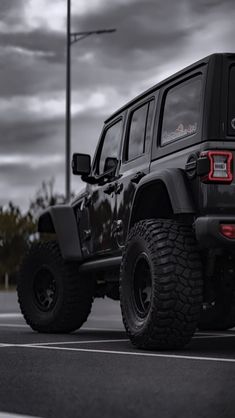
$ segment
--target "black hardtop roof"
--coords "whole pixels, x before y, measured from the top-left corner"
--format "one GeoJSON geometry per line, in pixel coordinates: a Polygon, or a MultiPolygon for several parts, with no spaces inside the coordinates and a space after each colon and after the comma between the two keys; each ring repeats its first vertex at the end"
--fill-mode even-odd
{"type": "Polygon", "coordinates": [[[143,92],[124,105],[116,111],[105,120],[105,124],[111,121],[112,119],[116,117],[125,110],[143,98],[147,95],[163,86],[165,84],[169,82],[174,80],[174,78],[178,78],[179,76],[184,75],[188,72],[199,67],[204,64],[206,64],[213,58],[217,56],[228,56],[226,57],[234,56],[235,59],[235,53],[215,53],[208,56],[207,56],[200,60],[195,62],[189,66],[185,67],[181,70],[175,73],[143,92]]]}

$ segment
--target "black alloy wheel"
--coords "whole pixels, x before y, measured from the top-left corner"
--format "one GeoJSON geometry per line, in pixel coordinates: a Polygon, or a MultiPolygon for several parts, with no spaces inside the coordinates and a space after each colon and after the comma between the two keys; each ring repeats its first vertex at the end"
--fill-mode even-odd
{"type": "Polygon", "coordinates": [[[46,266],[42,266],[36,273],[33,280],[33,291],[35,302],[40,310],[46,312],[52,310],[55,305],[57,299],[58,291],[57,284],[52,272],[46,266]]]}
{"type": "Polygon", "coordinates": [[[147,316],[150,308],[152,292],[152,280],[150,267],[148,262],[148,258],[146,253],[141,253],[137,259],[134,265],[133,274],[133,293],[134,301],[136,309],[143,318],[147,316]]]}

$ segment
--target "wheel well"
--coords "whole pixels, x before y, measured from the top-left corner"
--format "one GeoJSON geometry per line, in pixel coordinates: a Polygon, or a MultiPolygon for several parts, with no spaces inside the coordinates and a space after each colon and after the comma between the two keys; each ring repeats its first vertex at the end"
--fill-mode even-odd
{"type": "Polygon", "coordinates": [[[50,213],[46,212],[47,213],[42,214],[39,219],[38,224],[38,232],[43,233],[50,233],[54,234],[55,232],[54,224],[53,223],[50,213]]]}
{"type": "Polygon", "coordinates": [[[137,222],[143,219],[160,218],[173,218],[174,214],[168,192],[164,183],[159,181],[157,182],[151,183],[143,187],[143,188],[138,194],[135,201],[132,214],[130,226],[131,227],[137,222]]]}

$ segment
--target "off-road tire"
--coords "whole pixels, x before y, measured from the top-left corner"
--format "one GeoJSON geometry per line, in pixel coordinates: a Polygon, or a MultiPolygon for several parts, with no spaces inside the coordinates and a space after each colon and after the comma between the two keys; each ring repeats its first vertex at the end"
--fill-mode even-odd
{"type": "Polygon", "coordinates": [[[80,328],[87,318],[91,310],[94,290],[93,282],[88,278],[78,277],[78,264],[75,262],[65,262],[62,258],[58,244],[52,240],[48,242],[41,242],[33,245],[23,262],[20,271],[19,279],[17,288],[18,292],[18,300],[23,315],[27,323],[33,330],[44,333],[68,333],[80,328]],[[38,296],[38,291],[40,297],[40,281],[47,280],[48,276],[53,284],[54,293],[50,289],[45,293],[51,292],[52,296],[48,298],[49,303],[45,298],[41,300],[38,296]]]}
{"type": "Polygon", "coordinates": [[[120,282],[120,300],[123,320],[126,331],[132,343],[142,349],[176,349],[181,348],[189,342],[196,329],[199,318],[202,301],[203,286],[201,261],[198,252],[195,238],[191,227],[171,220],[159,219],[138,221],[130,231],[124,251],[121,267],[120,282]],[[134,281],[133,277],[134,271],[136,260],[141,259],[142,254],[149,266],[151,276],[152,290],[148,311],[145,315],[139,312],[135,298],[134,281]]]}

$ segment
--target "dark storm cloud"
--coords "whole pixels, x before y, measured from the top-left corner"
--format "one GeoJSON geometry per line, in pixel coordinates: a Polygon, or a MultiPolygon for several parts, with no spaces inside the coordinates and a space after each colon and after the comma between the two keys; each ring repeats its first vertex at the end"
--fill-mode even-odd
{"type": "MultiPolygon", "coordinates": [[[[80,45],[83,52],[88,48],[93,48],[93,51],[97,51],[97,60],[100,51],[102,55],[100,60],[102,60],[106,57],[105,64],[111,67],[117,65],[118,63],[126,68],[132,68],[137,65],[142,67],[149,63],[142,60],[141,54],[147,55],[152,51],[154,55],[153,57],[157,62],[158,58],[157,54],[169,56],[186,42],[192,26],[189,27],[185,22],[185,17],[183,8],[185,1],[172,2],[172,0],[158,1],[146,1],[138,0],[133,3],[127,3],[122,5],[110,6],[105,10],[97,11],[84,16],[78,16],[74,25],[78,27],[82,30],[89,28],[115,27],[119,30],[114,35],[103,35],[102,40],[101,37],[89,39],[93,47],[89,46],[84,43],[80,45]],[[106,52],[102,54],[102,48],[106,52]],[[165,49],[167,45],[167,52],[165,49]]],[[[148,60],[151,62],[151,55],[148,55],[148,60]]]]}
{"type": "Polygon", "coordinates": [[[15,25],[13,24],[19,25],[19,24],[22,19],[23,22],[24,13],[24,9],[27,5],[27,0],[1,0],[0,5],[0,21],[2,21],[10,26],[11,25],[15,25]]]}
{"type": "MultiPolygon", "coordinates": [[[[171,0],[151,0],[145,1],[137,0],[133,2],[126,2],[125,4],[109,3],[105,9],[96,10],[88,15],[78,16],[74,19],[74,26],[82,30],[89,28],[117,27],[117,33],[90,38],[78,45],[82,55],[87,49],[93,51],[98,65],[102,63],[104,68],[118,68],[122,70],[135,72],[153,65],[160,66],[166,61],[177,59],[190,46],[190,42],[194,34],[207,27],[213,20],[216,15],[228,14],[227,25],[232,27],[235,7],[234,0],[219,1],[215,0],[179,0],[175,2],[171,0]]],[[[200,50],[200,44],[196,48],[200,50]]]]}
{"type": "Polygon", "coordinates": [[[7,49],[0,54],[1,59],[0,64],[0,87],[1,97],[8,97],[18,95],[37,95],[43,92],[54,91],[64,89],[65,81],[65,67],[63,63],[55,65],[53,62],[47,62],[39,57],[37,56],[29,56],[18,51],[10,50],[7,49]]]}
{"type": "MultiPolygon", "coordinates": [[[[226,0],[222,2],[215,0],[180,0],[176,2],[169,0],[150,0],[146,1],[137,0],[120,4],[116,2],[110,2],[98,10],[74,17],[73,22],[73,30],[82,30],[112,27],[117,27],[117,33],[108,35],[93,36],[73,46],[72,50],[73,64],[73,88],[98,88],[109,84],[120,90],[124,96],[132,89],[132,85],[137,84],[140,79],[148,78],[152,68],[162,67],[164,63],[172,61],[187,52],[193,34],[205,26],[212,13],[227,13],[234,12],[233,0],[226,0]],[[88,52],[94,56],[91,62],[83,60],[88,52]]],[[[64,87],[65,81],[65,33],[40,28],[29,32],[24,32],[1,34],[0,43],[5,49],[0,66],[0,87],[1,95],[22,94],[37,94],[43,91],[55,91],[64,87]],[[29,56],[22,54],[18,51],[11,50],[7,52],[7,46],[25,49],[34,53],[41,52],[41,55],[29,56]]],[[[9,4],[20,9],[21,1],[3,1],[3,6],[9,4]]]]}
{"type": "Polygon", "coordinates": [[[39,29],[31,30],[30,33],[28,31],[22,32],[22,31],[11,33],[5,33],[1,34],[0,41],[0,46],[7,48],[12,47],[24,49],[30,51],[36,55],[38,53],[37,57],[43,60],[55,62],[59,62],[64,61],[65,57],[65,45],[66,41],[65,34],[59,31],[50,31],[43,28],[39,29]]]}
{"type": "Polygon", "coordinates": [[[17,16],[21,16],[23,12],[23,7],[26,2],[27,4],[27,0],[1,0],[0,7],[0,17],[6,19],[11,11],[15,11],[17,15],[17,16]]]}
{"type": "Polygon", "coordinates": [[[1,131],[0,152],[0,156],[6,153],[6,151],[10,154],[21,154],[25,155],[30,154],[36,154],[45,155],[51,153],[56,153],[64,151],[63,135],[64,119],[59,119],[43,120],[43,116],[39,121],[32,120],[27,120],[19,122],[1,122],[0,131],[1,131]]]}
{"type": "MultiPolygon", "coordinates": [[[[65,125],[64,118],[59,118],[47,120],[40,119],[42,120],[32,120],[17,122],[1,122],[0,125],[1,138],[0,145],[0,156],[6,154],[6,152],[10,155],[39,155],[42,157],[57,154],[64,155],[65,143],[64,139],[65,135],[64,129],[65,125]]],[[[75,117],[73,120],[73,149],[79,152],[93,153],[96,146],[103,123],[103,118],[96,115],[89,115],[85,113],[75,117]]]]}
{"type": "MultiPolygon", "coordinates": [[[[173,61],[187,52],[192,35],[205,26],[209,17],[212,12],[228,11],[232,6],[231,0],[223,2],[199,0],[198,2],[181,0],[174,2],[170,0],[147,1],[137,0],[137,1],[120,5],[114,2],[99,10],[74,18],[73,30],[86,30],[90,28],[115,27],[119,30],[114,34],[91,37],[73,46],[72,50],[73,68],[73,89],[100,88],[108,84],[118,89],[123,96],[128,96],[133,87],[141,80],[147,79],[154,69],[161,68],[166,62],[173,61]],[[94,59],[90,62],[84,59],[87,53],[92,54],[94,59]],[[202,16],[200,13],[200,9],[205,11],[202,16]]],[[[40,28],[29,33],[25,32],[1,34],[0,43],[5,49],[0,66],[0,86],[1,96],[14,94],[22,95],[37,94],[43,91],[54,91],[65,88],[65,33],[57,31],[51,31],[40,28]],[[28,56],[16,50],[8,50],[6,46],[25,49],[32,52],[36,56],[28,56]]]]}
{"type": "MultiPolygon", "coordinates": [[[[90,88],[103,88],[110,83],[124,98],[140,92],[144,81],[156,77],[156,82],[167,65],[171,65],[174,71],[174,64],[188,57],[192,56],[192,60],[201,58],[209,53],[216,51],[217,45],[211,39],[209,52],[203,52],[207,40],[204,41],[202,34],[204,30],[206,36],[212,24],[221,16],[227,15],[226,24],[226,31],[230,26],[233,31],[233,14],[235,18],[235,4],[230,0],[222,2],[201,0],[197,1],[189,0],[180,0],[176,2],[169,0],[145,1],[138,0],[121,4],[109,2],[106,7],[88,14],[74,17],[73,27],[82,30],[116,27],[118,31],[113,34],[89,37],[72,48],[73,66],[73,87],[79,86],[81,88],[89,85],[90,88]],[[90,53],[92,57],[91,62],[84,60],[85,55],[90,53]],[[196,43],[195,36],[202,36],[200,43],[196,43]]],[[[222,24],[219,29],[221,34],[223,40],[225,28],[222,24]]],[[[228,46],[227,50],[232,48],[228,46]]]]}
{"type": "Polygon", "coordinates": [[[200,15],[200,17],[204,15],[205,12],[207,14],[216,11],[217,13],[222,11],[228,13],[226,12],[230,12],[234,10],[234,0],[222,0],[224,1],[218,0],[199,0],[195,1],[191,0],[190,2],[192,10],[200,15]]]}

